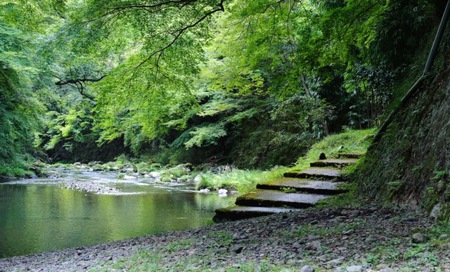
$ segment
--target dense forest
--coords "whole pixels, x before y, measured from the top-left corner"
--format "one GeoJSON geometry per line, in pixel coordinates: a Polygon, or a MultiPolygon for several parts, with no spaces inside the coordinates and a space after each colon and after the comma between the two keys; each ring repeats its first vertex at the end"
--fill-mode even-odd
{"type": "Polygon", "coordinates": [[[108,161],[122,155],[165,164],[194,163],[231,164],[243,168],[269,168],[275,165],[288,165],[305,153],[312,144],[327,135],[351,129],[378,127],[420,74],[446,2],[442,0],[385,1],[371,0],[269,0],[247,1],[230,0],[106,1],[82,0],[9,0],[0,2],[0,176],[24,175],[35,161],[54,162],[60,161],[71,162],[108,161]]]}

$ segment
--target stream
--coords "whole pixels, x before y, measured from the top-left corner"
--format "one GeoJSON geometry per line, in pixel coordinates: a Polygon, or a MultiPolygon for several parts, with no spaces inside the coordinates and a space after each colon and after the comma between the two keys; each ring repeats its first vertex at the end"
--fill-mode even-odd
{"type": "Polygon", "coordinates": [[[225,207],[234,203],[236,196],[219,196],[217,192],[203,193],[195,191],[193,183],[156,183],[150,179],[138,178],[127,180],[119,180],[115,172],[71,171],[65,170],[63,174],[53,178],[34,178],[0,183],[0,258],[43,252],[66,248],[92,245],[141,236],[210,225],[215,209],[225,207]]]}

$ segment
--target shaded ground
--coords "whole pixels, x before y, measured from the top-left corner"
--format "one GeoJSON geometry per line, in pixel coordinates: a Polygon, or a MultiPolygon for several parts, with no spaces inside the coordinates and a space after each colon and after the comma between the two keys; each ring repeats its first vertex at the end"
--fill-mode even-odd
{"type": "Polygon", "coordinates": [[[346,208],[328,209],[313,209],[287,214],[280,214],[259,218],[218,224],[207,227],[138,238],[107,244],[14,258],[0,259],[0,271],[160,271],[299,271],[308,265],[319,271],[450,271],[450,224],[433,225],[429,219],[421,214],[384,208],[346,208]]]}

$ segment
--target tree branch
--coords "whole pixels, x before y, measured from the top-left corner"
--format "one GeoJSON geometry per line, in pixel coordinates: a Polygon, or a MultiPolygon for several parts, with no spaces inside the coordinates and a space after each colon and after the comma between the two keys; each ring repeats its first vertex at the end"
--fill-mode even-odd
{"type": "Polygon", "coordinates": [[[98,82],[102,80],[102,79],[106,77],[106,75],[104,75],[98,78],[79,78],[62,80],[61,78],[57,78],[60,80],[54,83],[58,86],[70,85],[74,85],[75,87],[79,92],[82,96],[87,98],[90,100],[95,101],[95,96],[89,94],[85,92],[84,84],[88,82],[98,82]]]}
{"type": "Polygon", "coordinates": [[[99,78],[80,78],[63,80],[59,78],[58,77],[59,81],[56,82],[55,85],[60,86],[71,84],[83,83],[88,82],[98,82],[102,80],[102,79],[106,77],[106,75],[104,75],[99,78]]]}
{"type": "Polygon", "coordinates": [[[213,14],[217,12],[223,11],[225,10],[223,4],[225,0],[221,0],[221,1],[218,8],[210,11],[203,15],[203,16],[193,23],[189,24],[184,27],[174,31],[175,35],[171,42],[170,42],[165,46],[160,49],[155,51],[149,55],[146,59],[139,64],[136,68],[137,69],[152,58],[157,55],[158,55],[156,61],[156,66],[158,67],[159,62],[165,50],[166,50],[176,43],[177,40],[188,30],[195,27],[203,21],[213,14]]]}
{"type": "Polygon", "coordinates": [[[178,8],[182,8],[194,2],[196,2],[199,0],[169,0],[171,1],[158,2],[160,3],[152,4],[136,4],[120,6],[112,8],[102,16],[105,16],[110,15],[115,13],[119,13],[124,10],[129,9],[141,9],[150,10],[158,8],[161,8],[165,6],[170,7],[170,6],[175,7],[179,4],[181,4],[178,8]]]}

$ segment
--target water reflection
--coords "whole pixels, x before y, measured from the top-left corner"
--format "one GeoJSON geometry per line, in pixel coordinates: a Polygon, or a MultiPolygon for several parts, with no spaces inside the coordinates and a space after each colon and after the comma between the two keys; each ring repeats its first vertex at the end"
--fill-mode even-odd
{"type": "Polygon", "coordinates": [[[196,227],[207,225],[214,214],[214,209],[231,205],[234,201],[234,197],[221,198],[214,194],[202,194],[193,192],[181,187],[160,188],[152,185],[115,184],[115,187],[128,192],[141,192],[141,194],[125,195],[100,195],[65,189],[55,183],[49,184],[28,182],[15,184],[0,184],[0,257],[5,257],[47,251],[64,248],[90,245],[145,235],[196,227]]]}

